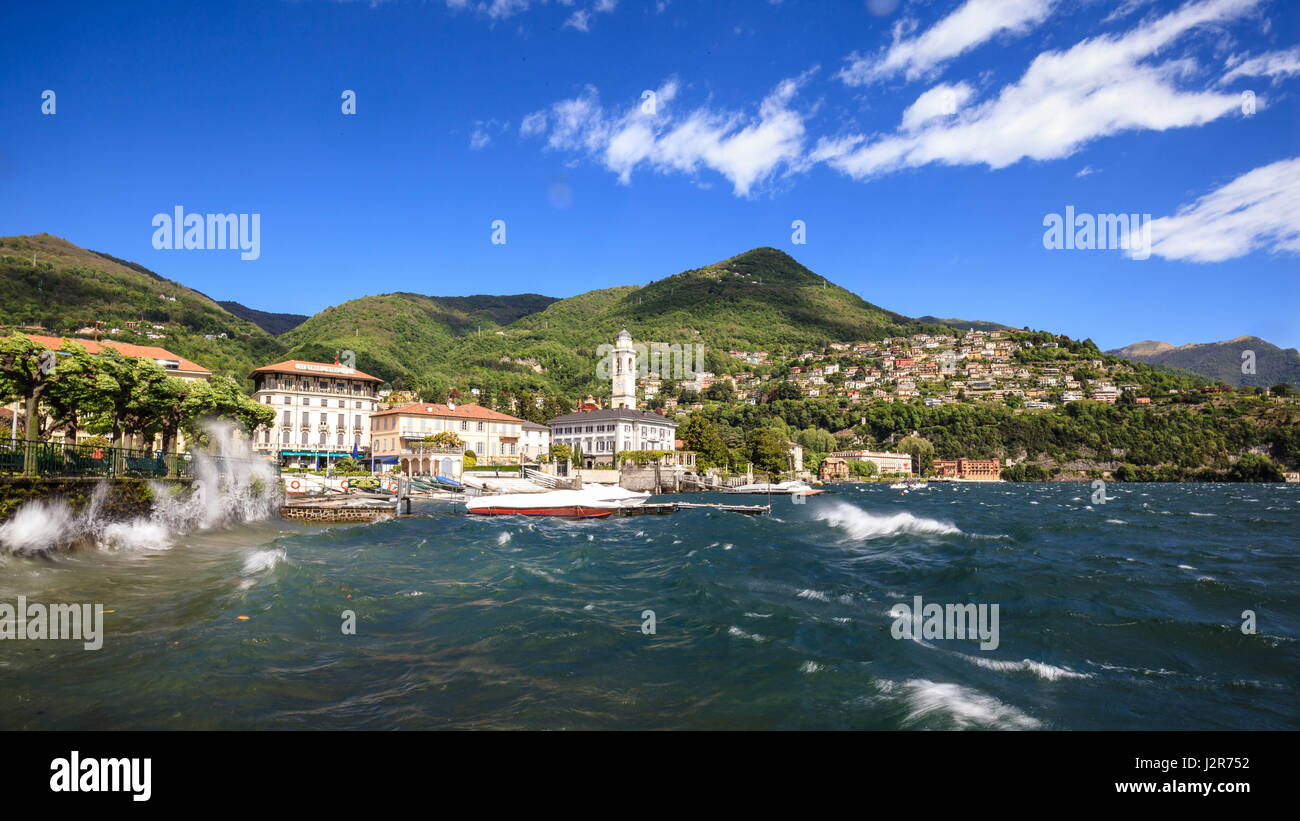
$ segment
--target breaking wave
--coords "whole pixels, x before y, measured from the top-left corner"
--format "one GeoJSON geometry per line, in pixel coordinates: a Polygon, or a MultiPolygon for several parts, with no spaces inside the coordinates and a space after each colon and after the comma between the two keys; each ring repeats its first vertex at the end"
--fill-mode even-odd
{"type": "Polygon", "coordinates": [[[165,482],[148,483],[153,498],[150,514],[125,521],[109,517],[103,512],[109,484],[101,481],[82,510],[74,511],[64,498],[32,500],[25,503],[0,527],[0,552],[27,556],[89,543],[104,549],[129,551],[169,549],[176,535],[269,518],[279,504],[280,485],[270,464],[254,458],[246,443],[234,439],[232,426],[212,425],[207,429],[217,452],[233,458],[219,461],[197,452],[194,459],[194,479],[187,492],[165,482]]]}
{"type": "Polygon", "coordinates": [[[916,516],[907,512],[886,515],[869,513],[848,503],[838,502],[833,505],[816,510],[815,518],[843,531],[855,540],[868,540],[892,537],[900,535],[935,536],[958,534],[963,532],[953,524],[916,516]]]}

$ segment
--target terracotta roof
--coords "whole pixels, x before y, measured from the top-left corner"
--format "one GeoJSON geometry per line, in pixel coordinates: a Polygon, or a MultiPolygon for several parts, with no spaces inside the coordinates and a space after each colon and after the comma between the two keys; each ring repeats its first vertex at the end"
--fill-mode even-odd
{"type": "Polygon", "coordinates": [[[447,417],[522,423],[523,420],[474,404],[457,404],[453,409],[446,404],[432,403],[410,403],[371,414],[373,416],[396,414],[447,417]]]}
{"type": "MultiPolygon", "coordinates": [[[[91,339],[71,338],[71,340],[81,345],[91,354],[100,354],[104,348],[111,348],[128,357],[173,361],[178,363],[176,370],[190,373],[211,375],[211,371],[191,361],[177,355],[163,348],[152,346],[145,346],[109,340],[98,341],[91,339]]],[[[28,334],[24,336],[36,343],[55,350],[60,349],[65,338],[28,334]]]]}
{"type": "Polygon", "coordinates": [[[372,381],[381,384],[384,380],[365,373],[356,369],[333,363],[323,363],[298,360],[288,360],[282,362],[257,368],[251,373],[292,373],[301,375],[330,376],[339,376],[372,381]]]}

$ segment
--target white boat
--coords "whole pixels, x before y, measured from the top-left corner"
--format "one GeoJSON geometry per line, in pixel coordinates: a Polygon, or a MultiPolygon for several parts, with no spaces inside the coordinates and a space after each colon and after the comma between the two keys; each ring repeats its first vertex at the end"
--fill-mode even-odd
{"type": "Polygon", "coordinates": [[[650,497],[650,493],[629,491],[617,486],[590,485],[580,490],[556,490],[539,493],[524,493],[481,496],[468,501],[466,505],[468,513],[482,515],[532,515],[589,518],[607,517],[622,509],[642,505],[650,497]]]}
{"type": "Polygon", "coordinates": [[[803,482],[795,480],[789,480],[781,483],[753,483],[725,489],[729,493],[788,495],[798,494],[803,495],[814,495],[827,492],[823,489],[813,487],[803,482]]]}

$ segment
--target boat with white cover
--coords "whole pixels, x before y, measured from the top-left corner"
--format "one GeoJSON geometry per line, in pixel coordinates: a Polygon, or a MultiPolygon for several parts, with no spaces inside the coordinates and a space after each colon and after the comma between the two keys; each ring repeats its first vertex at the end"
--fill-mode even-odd
{"type": "Polygon", "coordinates": [[[590,485],[579,490],[556,490],[539,493],[524,493],[480,496],[467,501],[466,508],[468,513],[482,515],[531,515],[585,518],[599,518],[609,516],[623,509],[643,505],[650,496],[648,492],[629,491],[617,486],[590,485]]]}

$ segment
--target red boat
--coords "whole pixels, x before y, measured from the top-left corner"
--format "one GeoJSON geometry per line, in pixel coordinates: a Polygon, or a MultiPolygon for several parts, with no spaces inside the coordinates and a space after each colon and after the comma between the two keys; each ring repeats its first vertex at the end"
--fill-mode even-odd
{"type": "Polygon", "coordinates": [[[590,486],[579,490],[558,490],[539,493],[521,493],[479,497],[467,502],[467,511],[472,514],[487,515],[524,515],[581,518],[605,518],[625,507],[633,507],[644,503],[650,494],[627,491],[617,487],[590,486]]]}

